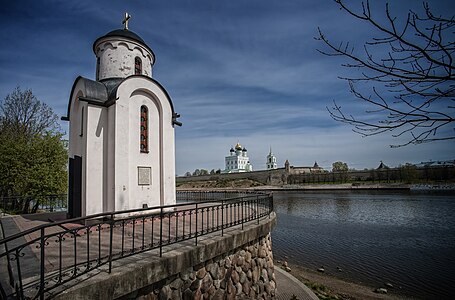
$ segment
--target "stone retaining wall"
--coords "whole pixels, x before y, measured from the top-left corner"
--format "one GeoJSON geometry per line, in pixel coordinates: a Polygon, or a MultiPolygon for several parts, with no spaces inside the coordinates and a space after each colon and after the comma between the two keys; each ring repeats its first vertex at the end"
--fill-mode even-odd
{"type": "Polygon", "coordinates": [[[232,251],[225,255],[220,256],[188,269],[175,276],[166,279],[156,284],[151,287],[147,287],[139,291],[136,299],[144,300],[153,299],[240,299],[267,299],[274,298],[276,291],[276,285],[274,271],[271,237],[269,233],[268,235],[232,251]]]}

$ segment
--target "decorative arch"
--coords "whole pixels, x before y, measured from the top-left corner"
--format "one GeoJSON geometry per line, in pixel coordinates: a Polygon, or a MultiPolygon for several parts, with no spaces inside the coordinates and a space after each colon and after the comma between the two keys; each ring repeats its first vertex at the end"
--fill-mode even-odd
{"type": "Polygon", "coordinates": [[[148,110],[147,106],[143,105],[142,105],[140,109],[140,152],[144,153],[148,153],[148,110]]]}
{"type": "Polygon", "coordinates": [[[135,59],[135,73],[133,74],[138,75],[142,75],[142,61],[140,57],[136,56],[135,59]]]}

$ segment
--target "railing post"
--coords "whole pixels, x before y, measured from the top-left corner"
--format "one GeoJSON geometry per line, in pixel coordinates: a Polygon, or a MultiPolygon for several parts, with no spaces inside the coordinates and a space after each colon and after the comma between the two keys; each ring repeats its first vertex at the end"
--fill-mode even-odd
{"type": "Polygon", "coordinates": [[[259,197],[260,196],[256,195],[256,212],[257,224],[259,224],[259,197]]]}
{"type": "Polygon", "coordinates": [[[241,217],[242,231],[244,228],[244,215],[245,217],[244,212],[244,199],[242,199],[241,203],[240,201],[241,209],[241,217]]]}
{"type": "Polygon", "coordinates": [[[271,214],[273,211],[274,207],[273,198],[273,194],[269,194],[269,219],[271,218],[271,214]]]}
{"type": "Polygon", "coordinates": [[[44,300],[44,291],[45,277],[44,279],[45,273],[44,275],[45,269],[45,248],[44,250],[45,244],[44,236],[45,234],[45,228],[41,228],[40,233],[40,242],[41,246],[40,251],[40,287],[39,289],[40,299],[44,300]]]}
{"type": "Polygon", "coordinates": [[[162,257],[162,246],[163,240],[162,242],[163,228],[163,207],[161,207],[160,210],[160,242],[159,240],[160,248],[160,257],[162,257]]]}
{"type": "Polygon", "coordinates": [[[195,239],[195,244],[197,247],[197,243],[198,229],[198,203],[196,203],[196,207],[195,210],[196,208],[195,214],[196,222],[195,239]]]}
{"type": "Polygon", "coordinates": [[[113,214],[111,214],[110,219],[110,229],[109,246],[109,268],[108,273],[111,273],[112,265],[112,260],[113,242],[113,225],[114,223],[113,214]]]}
{"type": "Polygon", "coordinates": [[[221,209],[222,211],[221,215],[223,216],[221,216],[222,220],[221,223],[222,237],[224,234],[224,201],[222,198],[221,203],[222,201],[221,206],[222,204],[221,209]]]}

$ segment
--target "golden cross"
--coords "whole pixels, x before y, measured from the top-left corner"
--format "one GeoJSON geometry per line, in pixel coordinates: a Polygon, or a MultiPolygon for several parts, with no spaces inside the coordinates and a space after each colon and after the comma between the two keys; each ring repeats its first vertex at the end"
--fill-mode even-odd
{"type": "Polygon", "coordinates": [[[123,22],[122,20],[122,24],[124,24],[124,29],[127,30],[128,30],[128,22],[131,17],[131,15],[130,15],[126,12],[125,11],[125,16],[123,22]]]}

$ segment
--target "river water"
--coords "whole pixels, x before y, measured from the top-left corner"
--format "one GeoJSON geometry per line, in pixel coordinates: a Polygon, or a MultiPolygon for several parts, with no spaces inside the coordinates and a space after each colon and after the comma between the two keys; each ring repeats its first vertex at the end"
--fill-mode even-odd
{"type": "Polygon", "coordinates": [[[339,278],[376,287],[383,287],[386,282],[392,283],[394,292],[421,299],[455,299],[455,192],[417,192],[396,191],[320,191],[274,192],[274,203],[277,214],[277,225],[272,233],[274,259],[285,259],[295,264],[314,270],[324,266],[326,272],[339,278]],[[337,267],[342,268],[341,272],[337,271],[337,267]]]}

